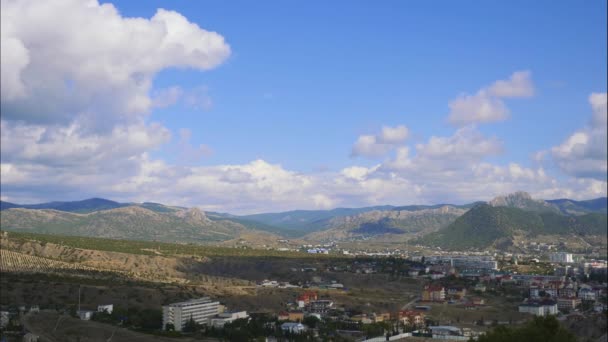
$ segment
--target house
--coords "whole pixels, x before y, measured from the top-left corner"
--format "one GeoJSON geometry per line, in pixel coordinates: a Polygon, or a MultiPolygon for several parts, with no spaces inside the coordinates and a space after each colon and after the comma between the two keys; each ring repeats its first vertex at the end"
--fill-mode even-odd
{"type": "Polygon", "coordinates": [[[301,295],[297,297],[296,301],[298,305],[299,308],[303,308],[312,301],[317,300],[318,296],[316,292],[312,291],[306,291],[301,295]]]}
{"type": "Polygon", "coordinates": [[[485,285],[481,283],[477,283],[474,288],[474,291],[480,292],[484,292],[486,291],[486,287],[485,285]]]}
{"type": "Polygon", "coordinates": [[[374,322],[381,322],[390,320],[390,313],[386,312],[388,313],[373,314],[374,322]]]}
{"type": "Polygon", "coordinates": [[[293,333],[298,334],[302,333],[306,331],[306,326],[300,323],[296,323],[286,322],[288,323],[283,323],[281,326],[282,331],[285,332],[293,333]]]}
{"type": "Polygon", "coordinates": [[[29,312],[32,313],[39,313],[40,311],[39,306],[37,305],[34,305],[30,306],[29,312]]]}
{"type": "Polygon", "coordinates": [[[39,340],[39,336],[34,334],[30,332],[28,332],[23,336],[22,341],[27,342],[38,342],[39,340]]]}
{"type": "Polygon", "coordinates": [[[445,277],[445,273],[436,271],[432,271],[429,275],[430,279],[435,280],[437,280],[445,277]]]}
{"type": "Polygon", "coordinates": [[[437,285],[426,285],[423,290],[422,293],[422,301],[441,301],[445,300],[445,290],[443,286],[437,285]]]}
{"type": "Polygon", "coordinates": [[[289,313],[284,311],[279,313],[277,319],[280,321],[285,321],[289,320],[289,313]]]}
{"type": "Polygon", "coordinates": [[[480,306],[485,305],[485,299],[476,297],[472,299],[471,303],[475,306],[480,306]]]}
{"type": "Polygon", "coordinates": [[[395,315],[396,317],[395,318],[400,321],[404,324],[410,326],[423,326],[425,322],[425,315],[422,313],[417,311],[407,310],[405,311],[400,311],[395,315]]]}
{"type": "Polygon", "coordinates": [[[80,310],[79,312],[78,310],[78,315],[81,320],[90,320],[92,317],[94,312],[89,310],[80,310]]]}
{"type": "Polygon", "coordinates": [[[466,293],[466,288],[462,287],[449,287],[447,290],[448,295],[453,298],[458,299],[465,297],[466,293]]]}
{"type": "Polygon", "coordinates": [[[558,309],[561,310],[570,310],[574,309],[581,304],[581,299],[576,297],[563,297],[557,299],[558,309]]]}
{"type": "Polygon", "coordinates": [[[7,311],[0,311],[0,328],[4,328],[7,326],[8,326],[10,319],[10,313],[7,311]]]}
{"type": "Polygon", "coordinates": [[[334,305],[333,301],[329,300],[314,300],[316,301],[311,301],[308,306],[308,311],[314,313],[324,314],[328,312],[334,305]]]}
{"type": "Polygon", "coordinates": [[[592,288],[588,287],[583,287],[579,290],[578,295],[578,296],[581,300],[586,301],[595,301],[597,296],[596,297],[596,292],[594,292],[592,288]]]}
{"type": "Polygon", "coordinates": [[[351,317],[351,320],[355,322],[360,322],[363,324],[369,324],[374,323],[374,320],[370,317],[365,314],[361,314],[359,315],[355,315],[351,317]]]}
{"type": "Polygon", "coordinates": [[[278,287],[279,285],[280,284],[276,281],[272,280],[264,280],[260,285],[260,286],[265,287],[278,287]]]}
{"type": "Polygon", "coordinates": [[[107,305],[98,305],[97,310],[97,312],[105,312],[109,314],[112,314],[113,310],[113,304],[109,304],[107,305]]]}
{"type": "Polygon", "coordinates": [[[304,313],[301,311],[291,311],[289,312],[288,313],[288,320],[290,321],[299,322],[303,320],[304,318],[304,313]]]}

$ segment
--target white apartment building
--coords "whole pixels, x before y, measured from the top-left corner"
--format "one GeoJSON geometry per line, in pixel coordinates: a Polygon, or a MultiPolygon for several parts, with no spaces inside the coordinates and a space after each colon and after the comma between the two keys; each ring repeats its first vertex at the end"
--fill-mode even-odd
{"type": "Polygon", "coordinates": [[[557,302],[553,301],[544,301],[542,302],[535,302],[523,303],[519,305],[519,312],[526,313],[530,313],[539,316],[556,315],[558,312],[558,307],[557,302]]]}
{"type": "Polygon", "coordinates": [[[550,261],[554,263],[573,263],[573,255],[572,253],[560,252],[556,252],[558,253],[554,253],[550,254],[550,261]]]}
{"type": "Polygon", "coordinates": [[[221,313],[214,317],[209,320],[211,326],[218,328],[222,328],[225,324],[234,322],[235,320],[240,319],[248,318],[249,317],[246,311],[241,311],[239,312],[227,312],[221,313]]]}
{"type": "Polygon", "coordinates": [[[213,317],[219,313],[219,302],[213,301],[208,297],[204,297],[197,299],[193,299],[186,301],[163,306],[163,330],[166,329],[167,324],[173,324],[176,331],[181,331],[185,325],[191,318],[198,324],[207,324],[209,318],[213,317]]]}

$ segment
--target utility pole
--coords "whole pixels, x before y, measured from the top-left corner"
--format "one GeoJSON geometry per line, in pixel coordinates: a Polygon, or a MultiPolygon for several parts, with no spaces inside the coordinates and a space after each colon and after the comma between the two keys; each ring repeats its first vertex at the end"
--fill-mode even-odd
{"type": "Polygon", "coordinates": [[[81,292],[81,286],[79,283],[78,296],[78,313],[80,316],[81,306],[80,308],[81,292]]]}

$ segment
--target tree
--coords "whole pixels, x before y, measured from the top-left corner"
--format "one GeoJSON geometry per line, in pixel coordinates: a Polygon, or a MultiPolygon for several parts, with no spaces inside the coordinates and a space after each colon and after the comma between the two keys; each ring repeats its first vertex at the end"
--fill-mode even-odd
{"type": "Polygon", "coordinates": [[[311,328],[316,328],[320,320],[315,316],[308,316],[304,318],[302,323],[311,328]]]}
{"type": "Polygon", "coordinates": [[[173,323],[167,323],[165,326],[165,330],[168,331],[175,331],[175,327],[173,323]]]}
{"type": "Polygon", "coordinates": [[[197,327],[196,323],[191,315],[190,319],[187,321],[182,330],[185,332],[195,332],[197,327]]]}
{"type": "Polygon", "coordinates": [[[479,337],[478,342],[576,342],[576,337],[571,333],[561,326],[557,319],[553,316],[536,317],[531,321],[520,327],[514,328],[503,326],[499,326],[487,333],[479,337]]]}

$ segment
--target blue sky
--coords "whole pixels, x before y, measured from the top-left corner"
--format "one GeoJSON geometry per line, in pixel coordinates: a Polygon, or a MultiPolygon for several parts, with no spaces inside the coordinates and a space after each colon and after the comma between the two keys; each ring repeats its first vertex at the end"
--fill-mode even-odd
{"type": "MultiPolygon", "coordinates": [[[[597,129],[597,122],[605,124],[606,62],[606,1],[351,1],[263,2],[239,1],[111,1],[116,13],[87,8],[75,0],[61,5],[98,24],[79,32],[76,20],[52,26],[58,6],[47,6],[49,36],[45,43],[65,34],[73,49],[42,49],[21,24],[2,37],[4,43],[21,42],[31,59],[20,75],[26,95],[3,94],[3,135],[32,149],[3,147],[3,199],[24,202],[57,199],[59,189],[69,200],[91,195],[127,200],[149,200],[238,212],[341,206],[424,203],[488,199],[507,191],[526,190],[538,197],[597,197],[606,194],[606,177],[605,129],[597,129]],[[209,61],[193,61],[194,52],[178,55],[126,46],[116,35],[103,36],[113,22],[120,22],[132,45],[138,39],[126,18],[143,18],[151,28],[158,8],[179,13],[187,23],[203,29],[178,38],[181,45],[205,41],[205,32],[213,31],[224,39],[223,45],[200,45],[209,61]],[[28,77],[40,70],[51,79],[69,80],[83,90],[82,101],[68,105],[28,77]],[[124,152],[106,142],[121,140],[91,123],[98,120],[112,127],[149,132],[147,140],[124,152]],[[85,78],[82,67],[36,65],[35,55],[77,59],[85,55],[100,63],[90,66],[100,73],[95,82],[85,78]],[[155,98],[173,88],[176,95],[163,106],[146,105],[125,116],[129,104],[110,106],[105,103],[133,90],[133,98],[155,98]],[[453,121],[450,104],[466,95],[473,96],[466,110],[482,102],[492,104],[487,119],[471,116],[460,124],[453,121]],[[408,133],[374,151],[354,152],[359,138],[365,135],[380,142],[383,127],[405,127],[408,133]],[[67,177],[45,184],[27,185],[27,176],[67,172],[55,164],[76,165],[71,171],[84,179],[77,183],[67,177]],[[57,153],[58,148],[84,140],[97,157],[109,155],[121,177],[101,169],[109,164],[101,158],[82,157],[83,150],[57,153]],[[48,113],[50,123],[29,120],[27,101],[42,101],[61,113],[48,113]],[[102,72],[105,60],[130,61],[111,75],[125,73],[125,84],[102,72]],[[499,81],[507,82],[520,71],[523,83],[509,85],[518,95],[499,95],[493,86],[499,81]],[[133,61],[158,54],[153,68],[143,70],[133,61]],[[233,169],[248,175],[234,183],[223,174],[233,169]],[[408,148],[408,163],[397,165],[398,150],[408,148]],[[23,132],[37,128],[41,134],[28,140],[23,132]],[[52,136],[53,149],[45,149],[43,136],[52,136]],[[137,84],[134,70],[151,86],[137,84]],[[433,151],[432,136],[442,143],[433,151]],[[500,107],[509,111],[505,117],[498,115],[500,107]],[[67,118],[60,123],[53,120],[60,116],[67,118]]],[[[11,10],[9,1],[2,10],[23,21],[34,12],[11,10]]],[[[5,89],[23,88],[10,82],[15,79],[5,76],[2,81],[5,89]]],[[[3,68],[14,61],[3,55],[3,68]]]]}
{"type": "Polygon", "coordinates": [[[505,139],[507,154],[497,160],[503,162],[516,160],[527,165],[531,151],[558,144],[570,134],[572,128],[580,125],[588,111],[587,97],[590,92],[606,90],[606,2],[591,1],[582,6],[573,2],[414,2],[388,1],[372,6],[365,2],[309,2],[285,6],[284,2],[243,2],[224,2],[150,2],[142,9],[140,3],[117,2],[116,6],[126,16],[150,16],[159,7],[174,9],[206,28],[221,33],[232,47],[234,53],[225,64],[209,73],[173,70],[160,73],[155,82],[158,86],[183,85],[207,85],[214,107],[206,113],[173,108],[156,112],[152,117],[175,131],[182,127],[191,127],[193,142],[213,145],[217,153],[199,163],[243,163],[258,157],[304,172],[323,165],[333,169],[345,167],[352,163],[348,152],[356,135],[375,131],[382,125],[406,124],[421,139],[433,135],[449,134],[452,129],[445,121],[448,100],[463,92],[472,92],[517,70],[531,70],[539,94],[536,98],[511,104],[514,115],[509,122],[483,127],[482,131],[505,139]],[[539,135],[538,127],[549,129],[539,135]],[[511,138],[525,135],[525,140],[511,138]]]}

